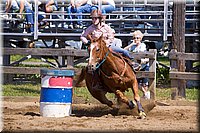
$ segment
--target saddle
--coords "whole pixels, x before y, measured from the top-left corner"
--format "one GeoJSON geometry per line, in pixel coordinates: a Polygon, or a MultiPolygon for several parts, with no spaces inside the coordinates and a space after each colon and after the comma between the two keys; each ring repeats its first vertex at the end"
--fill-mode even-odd
{"type": "Polygon", "coordinates": [[[120,58],[122,57],[132,68],[132,69],[135,73],[141,70],[142,66],[141,68],[141,64],[137,63],[138,62],[133,61],[119,53],[113,52],[112,50],[112,53],[116,56],[120,58]]]}

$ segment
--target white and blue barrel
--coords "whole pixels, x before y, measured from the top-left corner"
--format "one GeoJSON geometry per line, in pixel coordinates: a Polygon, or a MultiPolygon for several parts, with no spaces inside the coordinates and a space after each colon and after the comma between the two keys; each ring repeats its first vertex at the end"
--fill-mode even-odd
{"type": "Polygon", "coordinates": [[[74,71],[72,70],[59,70],[45,69],[41,69],[41,83],[40,102],[40,115],[44,117],[63,117],[68,116],[71,114],[72,110],[72,95],[73,81],[74,71]]]}

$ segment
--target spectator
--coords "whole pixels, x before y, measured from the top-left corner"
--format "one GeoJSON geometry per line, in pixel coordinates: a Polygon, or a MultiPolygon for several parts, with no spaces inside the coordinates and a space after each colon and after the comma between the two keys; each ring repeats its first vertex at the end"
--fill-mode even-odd
{"type": "MultiPolygon", "coordinates": [[[[133,40],[134,40],[131,44],[124,48],[124,49],[134,52],[143,52],[147,51],[146,46],[145,44],[141,42],[143,37],[143,35],[141,31],[140,30],[136,30],[133,34],[133,40]]],[[[138,82],[141,87],[141,89],[143,93],[144,98],[146,99],[150,99],[150,92],[148,90],[148,78],[141,78],[143,79],[138,79],[138,82]]],[[[141,70],[144,71],[149,71],[149,60],[148,58],[144,58],[143,60],[142,58],[140,62],[139,62],[142,66],[141,70]]]]}
{"type": "Polygon", "coordinates": [[[113,42],[112,40],[111,45],[117,46],[118,47],[122,47],[122,43],[121,39],[115,37],[115,31],[116,30],[112,29],[112,34],[111,34],[113,38],[113,42]]]}
{"type": "Polygon", "coordinates": [[[83,28],[83,25],[81,20],[80,19],[82,19],[82,15],[80,14],[85,13],[90,13],[91,11],[91,9],[92,5],[91,0],[71,0],[70,5],[68,8],[69,18],[71,20],[75,18],[75,15],[72,15],[72,13],[77,13],[78,15],[77,14],[77,19],[79,19],[76,24],[73,22],[75,21],[70,21],[69,28],[73,29],[75,25],[76,29],[77,28],[83,28]]]}
{"type": "Polygon", "coordinates": [[[46,13],[50,13],[54,11],[54,10],[58,10],[58,3],[57,2],[59,1],[55,0],[46,0],[45,5],[45,11],[46,13]]]}
{"type": "Polygon", "coordinates": [[[16,1],[17,0],[5,0],[6,4],[5,11],[5,13],[9,13],[10,12],[15,13],[19,11],[19,7],[16,1]]]}
{"type": "Polygon", "coordinates": [[[28,29],[27,30],[28,33],[34,32],[34,28],[33,26],[34,22],[34,18],[32,17],[34,17],[34,13],[32,9],[32,5],[26,0],[16,0],[17,3],[20,9],[19,8],[19,13],[21,13],[17,15],[18,18],[22,18],[22,14],[23,12],[28,13],[24,16],[26,16],[27,26],[28,29]]]}
{"type": "MultiPolygon", "coordinates": [[[[105,21],[106,17],[106,14],[109,13],[110,13],[115,10],[115,4],[114,0],[102,0],[101,10],[102,12],[103,17],[102,21],[105,21]]],[[[98,0],[92,0],[92,1],[94,5],[98,5],[98,0]]],[[[95,10],[94,8],[93,10],[95,10]]]]}

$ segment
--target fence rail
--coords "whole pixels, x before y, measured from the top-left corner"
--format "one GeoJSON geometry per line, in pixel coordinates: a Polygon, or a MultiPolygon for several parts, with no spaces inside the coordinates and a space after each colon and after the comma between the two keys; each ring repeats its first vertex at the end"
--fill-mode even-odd
{"type": "Polygon", "coordinates": [[[179,81],[182,80],[186,80],[186,81],[190,80],[194,80],[199,81],[200,73],[196,72],[192,72],[178,71],[178,62],[179,60],[183,60],[183,62],[188,61],[200,61],[199,56],[200,58],[200,53],[187,53],[177,52],[177,50],[173,49],[169,52],[169,58],[171,62],[171,69],[169,73],[169,77],[171,81],[171,88],[173,88],[172,95],[172,99],[175,99],[179,93],[179,96],[185,97],[185,90],[182,90],[185,88],[179,88],[179,81]]]}
{"type": "MultiPolygon", "coordinates": [[[[46,67],[35,66],[37,67],[27,67],[19,66],[20,62],[25,60],[18,61],[20,60],[16,61],[16,65],[11,65],[10,60],[10,55],[24,55],[41,56],[39,55],[45,56],[49,56],[64,57],[62,58],[67,57],[67,65],[66,67],[56,68],[56,69],[72,69],[76,70],[77,68],[74,67],[75,59],[77,57],[82,57],[85,59],[79,59],[83,62],[85,62],[87,57],[88,57],[88,54],[86,50],[67,49],[43,48],[2,48],[3,54],[3,60],[6,60],[6,63],[0,68],[4,71],[1,72],[8,75],[11,74],[40,74],[40,69],[44,68],[46,67]]],[[[151,71],[140,71],[136,73],[137,77],[137,78],[148,77],[149,79],[149,87],[151,94],[152,98],[155,99],[156,78],[156,60],[157,50],[153,49],[151,49],[147,52],[133,53],[131,53],[135,60],[139,60],[142,58],[149,58],[150,70],[151,71]]],[[[9,78],[5,76],[3,81],[8,81],[9,78]]],[[[55,69],[55,68],[49,67],[47,68],[51,69],[55,69]]]]}

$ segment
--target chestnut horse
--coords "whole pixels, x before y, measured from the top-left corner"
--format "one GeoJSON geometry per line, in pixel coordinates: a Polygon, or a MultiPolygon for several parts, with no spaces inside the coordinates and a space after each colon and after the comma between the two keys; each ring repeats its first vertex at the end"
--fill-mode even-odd
{"type": "Polygon", "coordinates": [[[140,97],[138,93],[138,84],[135,73],[134,72],[129,64],[125,61],[123,57],[119,55],[119,56],[114,55],[106,45],[105,41],[104,41],[101,36],[98,40],[93,40],[90,36],[91,43],[89,47],[88,45],[89,55],[89,61],[87,67],[84,69],[82,69],[82,73],[80,77],[78,82],[79,82],[84,79],[85,79],[87,87],[92,96],[104,104],[107,104],[109,107],[116,108],[116,106],[112,101],[108,100],[106,96],[105,95],[107,92],[115,94],[119,100],[125,103],[129,106],[130,109],[133,109],[136,105],[124,95],[124,92],[130,88],[131,88],[134,95],[134,98],[136,102],[138,107],[139,115],[145,119],[146,115],[140,101],[140,97]],[[98,73],[99,75],[100,80],[103,85],[103,89],[97,89],[93,88],[93,84],[95,83],[94,78],[95,80],[94,73],[98,73]]]}

